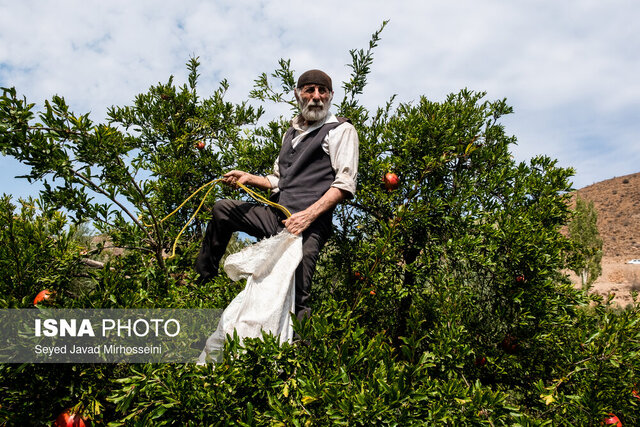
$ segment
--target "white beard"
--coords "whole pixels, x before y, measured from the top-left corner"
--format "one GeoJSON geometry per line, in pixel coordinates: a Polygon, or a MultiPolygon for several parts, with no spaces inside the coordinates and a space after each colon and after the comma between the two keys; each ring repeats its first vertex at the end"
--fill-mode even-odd
{"type": "Polygon", "coordinates": [[[301,114],[304,119],[309,122],[314,122],[322,120],[327,116],[331,101],[331,97],[326,103],[320,101],[316,103],[316,102],[311,101],[304,104],[300,100],[299,105],[301,110],[301,114]],[[310,106],[320,106],[323,108],[319,109],[315,108],[311,109],[310,106]]]}

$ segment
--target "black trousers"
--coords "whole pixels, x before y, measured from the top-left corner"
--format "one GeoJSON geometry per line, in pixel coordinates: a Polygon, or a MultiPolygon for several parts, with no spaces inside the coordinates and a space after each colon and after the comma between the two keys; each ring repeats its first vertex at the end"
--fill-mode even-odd
{"type": "MultiPolygon", "coordinates": [[[[197,258],[195,266],[196,272],[200,274],[200,281],[204,282],[217,276],[219,263],[225,252],[232,234],[236,231],[244,232],[259,239],[275,235],[284,228],[282,222],[285,218],[281,212],[271,207],[253,203],[224,199],[216,202],[213,211],[213,218],[208,224],[201,249],[197,258]]],[[[331,232],[331,217],[323,216],[316,221],[302,234],[303,240],[303,258],[296,271],[295,280],[296,289],[295,314],[300,319],[310,315],[309,300],[311,288],[311,283],[319,253],[331,232]]]]}

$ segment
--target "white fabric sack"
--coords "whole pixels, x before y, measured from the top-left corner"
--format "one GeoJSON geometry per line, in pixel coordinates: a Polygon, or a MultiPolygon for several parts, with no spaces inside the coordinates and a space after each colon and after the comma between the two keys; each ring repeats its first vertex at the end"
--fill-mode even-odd
{"type": "Polygon", "coordinates": [[[222,314],[216,330],[208,339],[197,363],[206,364],[207,356],[214,362],[220,362],[227,334],[233,336],[235,330],[241,339],[248,337],[252,338],[261,337],[263,331],[279,336],[281,344],[286,341],[291,342],[293,337],[291,315],[295,310],[295,271],[302,258],[302,237],[295,235],[285,229],[279,234],[261,241],[227,257],[223,269],[234,282],[245,277],[247,281],[245,288],[231,301],[222,314]]]}

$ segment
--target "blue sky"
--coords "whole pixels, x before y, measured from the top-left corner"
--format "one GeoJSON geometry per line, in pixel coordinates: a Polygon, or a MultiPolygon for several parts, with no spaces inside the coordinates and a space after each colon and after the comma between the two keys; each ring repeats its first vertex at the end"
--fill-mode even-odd
{"type": "MultiPolygon", "coordinates": [[[[502,120],[507,132],[519,138],[512,152],[518,161],[543,153],[575,168],[574,187],[579,188],[611,177],[640,172],[640,33],[635,29],[640,15],[640,2],[634,1],[462,1],[333,1],[313,2],[281,0],[185,1],[61,1],[0,0],[0,86],[13,86],[31,102],[41,105],[54,94],[63,95],[76,113],[90,112],[94,122],[104,121],[108,106],[129,104],[137,94],[174,74],[178,84],[186,81],[186,63],[190,56],[200,56],[200,94],[210,94],[224,77],[230,82],[229,101],[245,100],[258,74],[275,70],[279,58],[289,58],[297,73],[313,67],[326,70],[336,83],[348,78],[349,49],[366,47],[371,35],[385,19],[391,20],[376,51],[369,84],[360,100],[371,109],[383,104],[395,94],[399,102],[417,101],[422,94],[437,102],[464,87],[488,92],[487,99],[506,98],[516,113],[502,120]]],[[[36,195],[38,187],[13,177],[27,170],[10,158],[0,157],[0,191],[18,196],[36,195]]],[[[334,84],[337,99],[342,99],[342,89],[334,84]]]]}

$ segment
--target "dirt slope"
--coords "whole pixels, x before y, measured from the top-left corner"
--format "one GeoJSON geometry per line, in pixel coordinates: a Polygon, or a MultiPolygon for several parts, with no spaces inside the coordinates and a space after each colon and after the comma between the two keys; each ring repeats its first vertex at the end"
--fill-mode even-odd
{"type": "MultiPolygon", "coordinates": [[[[640,259],[640,172],[629,175],[614,178],[596,183],[578,190],[579,197],[593,202],[598,212],[598,227],[603,243],[603,273],[594,284],[594,291],[605,295],[611,292],[616,294],[615,301],[623,306],[631,303],[630,291],[633,289],[640,292],[640,265],[625,264],[631,259],[640,259]]],[[[578,283],[577,277],[572,276],[573,283],[578,283]]]]}

